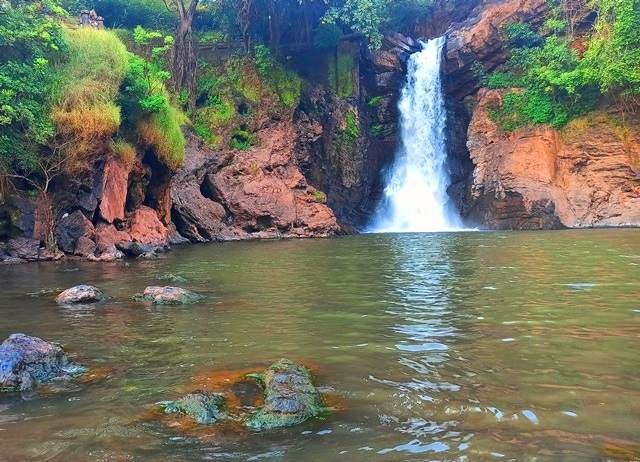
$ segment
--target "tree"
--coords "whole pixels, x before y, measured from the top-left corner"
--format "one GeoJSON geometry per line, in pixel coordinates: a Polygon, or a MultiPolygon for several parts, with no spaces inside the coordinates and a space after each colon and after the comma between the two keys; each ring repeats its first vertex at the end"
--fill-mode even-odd
{"type": "Polygon", "coordinates": [[[178,16],[179,22],[177,28],[170,60],[171,66],[173,88],[176,94],[185,92],[187,96],[187,102],[189,106],[193,105],[194,94],[196,78],[196,49],[193,38],[193,21],[197,11],[199,0],[163,0],[168,10],[175,12],[178,16]]]}

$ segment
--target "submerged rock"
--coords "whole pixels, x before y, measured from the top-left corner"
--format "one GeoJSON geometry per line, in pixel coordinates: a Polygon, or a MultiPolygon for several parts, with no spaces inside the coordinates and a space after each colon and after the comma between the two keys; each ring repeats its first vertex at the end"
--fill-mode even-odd
{"type": "Polygon", "coordinates": [[[174,414],[185,415],[194,419],[197,423],[204,424],[211,424],[227,417],[225,399],[223,395],[204,391],[195,391],[178,400],[159,403],[166,414],[174,414]]]}
{"type": "Polygon", "coordinates": [[[79,304],[84,304],[95,303],[103,300],[104,296],[101,290],[93,286],[87,285],[79,285],[68,289],[59,294],[55,302],[60,305],[79,304]]]}
{"type": "Polygon", "coordinates": [[[70,361],[59,344],[47,342],[39,338],[19,333],[12,335],[0,345],[0,391],[29,391],[37,384],[59,379],[68,379],[85,371],[83,367],[70,361]]]}
{"type": "Polygon", "coordinates": [[[264,373],[256,377],[264,385],[265,397],[264,406],[245,421],[246,426],[255,430],[263,430],[293,426],[302,423],[311,418],[319,415],[325,408],[320,394],[313,384],[310,372],[305,367],[286,359],[281,359],[269,367],[264,373]]]}
{"type": "Polygon", "coordinates": [[[150,286],[145,289],[143,295],[136,297],[145,301],[149,301],[157,305],[167,305],[188,304],[196,302],[205,297],[201,295],[183,288],[168,286],[150,286]]]}

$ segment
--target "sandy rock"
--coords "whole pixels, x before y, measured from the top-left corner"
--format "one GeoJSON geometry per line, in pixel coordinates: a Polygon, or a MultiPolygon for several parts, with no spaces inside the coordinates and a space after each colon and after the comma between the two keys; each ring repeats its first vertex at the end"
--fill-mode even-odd
{"type": "Polygon", "coordinates": [[[57,344],[48,342],[36,337],[31,337],[24,334],[13,334],[0,345],[0,391],[24,391],[31,390],[37,383],[43,383],[58,379],[68,379],[85,371],[85,369],[69,360],[61,346],[57,344]]]}
{"type": "Polygon", "coordinates": [[[286,359],[281,359],[270,366],[258,379],[264,385],[265,395],[264,406],[246,420],[244,425],[255,430],[265,430],[292,426],[302,423],[311,418],[318,416],[325,408],[320,394],[313,384],[310,373],[305,367],[286,359]]]}
{"type": "Polygon", "coordinates": [[[96,287],[88,285],[80,285],[68,289],[59,294],[56,299],[56,303],[60,305],[79,304],[87,304],[99,302],[104,299],[104,294],[96,287]]]}

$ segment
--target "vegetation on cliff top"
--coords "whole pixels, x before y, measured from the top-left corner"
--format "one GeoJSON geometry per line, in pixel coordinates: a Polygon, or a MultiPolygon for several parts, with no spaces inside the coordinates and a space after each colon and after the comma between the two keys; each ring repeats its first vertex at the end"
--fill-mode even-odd
{"type": "Polygon", "coordinates": [[[640,107],[640,18],[640,0],[597,0],[598,18],[594,27],[586,30],[580,30],[577,23],[566,12],[561,5],[553,5],[552,13],[543,26],[536,31],[526,24],[515,23],[506,25],[504,32],[512,48],[512,57],[501,69],[485,77],[485,82],[489,87],[507,89],[501,107],[493,109],[491,115],[504,129],[509,131],[531,124],[549,124],[558,127],[597,108],[600,102],[607,101],[619,104],[623,109],[632,110],[640,107]]]}

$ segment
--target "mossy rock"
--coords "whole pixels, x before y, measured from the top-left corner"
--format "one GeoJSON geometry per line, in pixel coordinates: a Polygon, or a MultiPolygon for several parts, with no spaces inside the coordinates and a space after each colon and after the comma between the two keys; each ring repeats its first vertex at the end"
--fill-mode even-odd
{"type": "Polygon", "coordinates": [[[183,288],[168,286],[150,286],[145,289],[143,294],[138,294],[133,297],[134,300],[151,302],[155,305],[176,305],[196,303],[204,298],[204,296],[183,288]]]}
{"type": "Polygon", "coordinates": [[[326,410],[324,403],[320,394],[313,384],[310,372],[305,367],[286,359],[281,359],[273,364],[260,375],[252,375],[265,389],[265,405],[244,421],[245,425],[254,430],[265,430],[288,427],[300,424],[311,418],[318,416],[326,410]]]}
{"type": "Polygon", "coordinates": [[[227,417],[226,406],[226,402],[224,396],[220,394],[203,391],[195,391],[176,401],[168,401],[159,403],[163,410],[167,414],[176,414],[190,417],[198,423],[203,425],[212,424],[227,417]]]}

